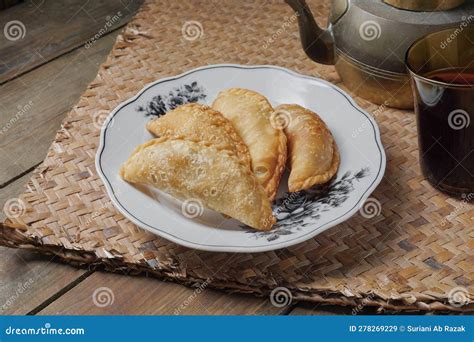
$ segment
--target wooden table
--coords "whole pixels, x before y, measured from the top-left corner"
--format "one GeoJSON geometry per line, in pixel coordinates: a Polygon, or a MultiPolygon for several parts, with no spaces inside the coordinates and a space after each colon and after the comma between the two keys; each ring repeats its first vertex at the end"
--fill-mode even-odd
{"type": "MultiPolygon", "coordinates": [[[[73,0],[33,0],[0,12],[0,24],[4,25],[13,20],[21,20],[25,25],[26,30],[24,39],[10,41],[0,34],[0,128],[7,128],[0,133],[0,204],[2,208],[5,202],[21,193],[34,168],[41,163],[64,117],[97,73],[99,65],[104,61],[122,27],[133,15],[140,5],[140,1],[121,0],[95,1],[73,0]],[[86,42],[103,27],[107,20],[119,12],[122,18],[97,41],[88,48],[86,42]],[[31,102],[31,109],[25,114],[19,114],[19,108],[31,102]]],[[[333,307],[295,303],[280,308],[272,305],[269,299],[242,294],[230,294],[205,288],[200,291],[180,285],[146,277],[107,273],[95,270],[79,269],[60,263],[54,258],[39,255],[31,252],[0,247],[0,314],[132,314],[274,314],[287,315],[316,314],[351,314],[351,308],[333,307]],[[111,288],[114,302],[104,307],[93,303],[93,292],[102,287],[111,288]]],[[[373,313],[373,309],[366,308],[358,313],[373,313]]]]}

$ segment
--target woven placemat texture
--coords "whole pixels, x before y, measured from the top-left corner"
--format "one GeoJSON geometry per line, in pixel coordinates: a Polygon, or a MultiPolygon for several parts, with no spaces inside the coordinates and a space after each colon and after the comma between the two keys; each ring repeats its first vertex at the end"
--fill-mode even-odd
{"type": "MultiPolygon", "coordinates": [[[[99,139],[98,118],[106,115],[121,102],[133,96],[147,83],[197,67],[214,63],[267,64],[280,65],[305,74],[319,77],[344,87],[333,67],[315,64],[306,57],[300,45],[296,20],[290,8],[281,1],[148,1],[119,37],[111,53],[97,75],[63,123],[43,163],[34,173],[24,194],[19,197],[20,213],[7,219],[1,227],[0,243],[6,246],[35,249],[44,253],[52,253],[75,265],[104,265],[110,271],[144,272],[157,277],[191,285],[207,281],[211,287],[266,296],[279,285],[291,290],[293,299],[353,306],[368,305],[397,310],[437,310],[474,311],[473,302],[460,306],[474,291],[473,221],[474,207],[468,200],[462,201],[451,199],[433,189],[420,174],[414,113],[377,106],[357,98],[357,102],[374,116],[380,127],[388,161],[385,178],[372,196],[380,203],[381,212],[371,219],[358,215],[310,240],[287,249],[255,254],[210,253],[182,247],[138,228],[115,210],[95,170],[94,161],[99,139]],[[182,32],[185,22],[197,21],[203,29],[196,37],[182,32]]],[[[328,13],[329,1],[311,1],[311,7],[323,24],[328,13]]]]}

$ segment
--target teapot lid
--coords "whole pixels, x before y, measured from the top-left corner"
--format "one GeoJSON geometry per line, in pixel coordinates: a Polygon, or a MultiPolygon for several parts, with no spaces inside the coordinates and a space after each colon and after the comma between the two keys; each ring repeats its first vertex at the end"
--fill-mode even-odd
{"type": "MultiPolygon", "coordinates": [[[[437,3],[439,0],[408,0],[352,0],[351,4],[361,9],[378,17],[403,23],[426,25],[445,25],[456,24],[463,21],[466,18],[471,17],[474,12],[474,1],[469,0],[460,4],[454,9],[439,11],[434,11],[428,12],[401,9],[393,5],[394,3],[405,5],[408,3],[418,3],[425,4],[429,2],[437,3]]],[[[460,1],[458,0],[443,0],[443,3],[449,3],[452,1],[460,1]]]]}
{"type": "Polygon", "coordinates": [[[397,8],[406,10],[419,11],[443,11],[452,9],[464,4],[465,0],[382,0],[386,3],[397,8]]]}

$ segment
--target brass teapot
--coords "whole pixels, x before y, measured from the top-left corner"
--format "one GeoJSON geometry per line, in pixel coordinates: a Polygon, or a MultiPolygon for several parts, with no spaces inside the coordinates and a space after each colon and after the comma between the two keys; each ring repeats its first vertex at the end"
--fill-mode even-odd
{"type": "Polygon", "coordinates": [[[323,29],[316,23],[310,9],[304,0],[285,0],[294,10],[298,16],[298,21],[303,48],[309,57],[318,63],[335,65],[336,69],[346,86],[357,95],[377,104],[406,109],[413,107],[413,97],[409,79],[404,61],[407,50],[414,41],[432,32],[451,27],[457,27],[461,30],[469,25],[474,25],[474,1],[468,0],[333,0],[327,29],[323,29]]]}

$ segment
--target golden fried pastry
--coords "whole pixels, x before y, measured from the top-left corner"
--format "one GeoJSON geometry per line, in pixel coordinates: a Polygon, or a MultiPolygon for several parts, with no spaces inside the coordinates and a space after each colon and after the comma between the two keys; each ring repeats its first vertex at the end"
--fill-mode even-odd
{"type": "Polygon", "coordinates": [[[273,112],[273,108],[265,97],[255,92],[245,89],[233,88],[220,92],[215,100],[212,107],[220,112],[231,121],[237,132],[241,137],[249,149],[251,158],[252,169],[255,175],[265,189],[270,200],[274,199],[278,188],[281,176],[284,170],[287,155],[286,138],[282,130],[273,127],[271,123],[270,118],[273,112]]]}
{"type": "Polygon", "coordinates": [[[191,199],[201,201],[203,206],[232,217],[258,230],[269,230],[275,222],[270,203],[263,188],[250,170],[231,152],[219,149],[211,144],[200,142],[196,142],[176,137],[161,137],[145,143],[137,147],[129,158],[122,166],[120,170],[121,177],[128,182],[149,185],[153,186],[181,200],[191,199]]]}
{"type": "Polygon", "coordinates": [[[291,170],[288,183],[290,192],[294,192],[311,188],[312,186],[328,182],[337,172],[339,165],[340,159],[336,143],[329,129],[319,116],[313,112],[298,105],[294,104],[286,104],[276,107],[276,113],[281,116],[286,117],[288,125],[283,129],[288,139],[288,145],[291,170]]]}
{"type": "Polygon", "coordinates": [[[146,128],[153,134],[158,137],[165,136],[183,136],[187,139],[195,141],[210,142],[218,148],[228,150],[234,152],[240,160],[250,168],[251,166],[250,155],[247,147],[235,130],[231,122],[220,113],[207,106],[196,103],[182,105],[162,116],[147,123],[146,128]]]}

